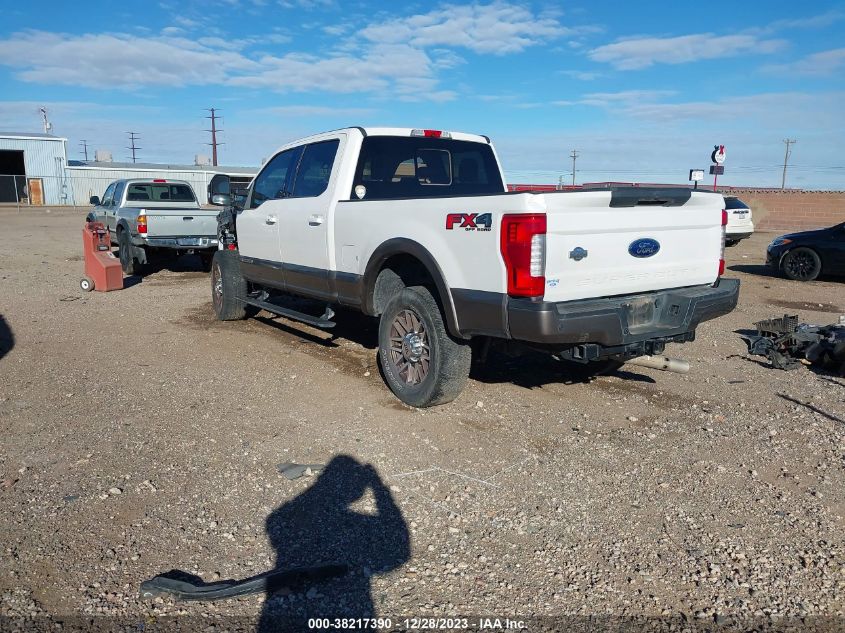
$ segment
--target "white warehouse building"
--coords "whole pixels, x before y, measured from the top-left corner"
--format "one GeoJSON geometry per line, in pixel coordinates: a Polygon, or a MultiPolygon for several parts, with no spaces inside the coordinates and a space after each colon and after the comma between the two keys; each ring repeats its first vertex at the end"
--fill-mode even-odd
{"type": "Polygon", "coordinates": [[[26,133],[0,132],[0,203],[7,203],[39,205],[55,205],[72,204],[72,196],[66,172],[67,160],[67,139],[43,133],[26,133]]]}
{"type": "Polygon", "coordinates": [[[0,203],[37,206],[44,205],[65,205],[88,206],[91,195],[102,196],[109,183],[115,180],[136,178],[151,179],[182,180],[192,184],[200,204],[207,204],[207,185],[216,174],[230,175],[233,186],[246,186],[257,172],[257,168],[202,165],[175,165],[144,163],[119,163],[108,161],[67,161],[67,139],[44,133],[0,133],[0,203]]]}
{"type": "Polygon", "coordinates": [[[90,197],[95,195],[101,197],[110,183],[115,180],[128,179],[155,179],[180,180],[188,182],[193,188],[200,204],[207,204],[207,187],[212,178],[219,173],[229,175],[234,185],[241,184],[245,186],[250,182],[259,169],[254,168],[195,165],[171,165],[139,163],[88,162],[72,161],[65,169],[73,191],[71,205],[88,206],[90,197]]]}

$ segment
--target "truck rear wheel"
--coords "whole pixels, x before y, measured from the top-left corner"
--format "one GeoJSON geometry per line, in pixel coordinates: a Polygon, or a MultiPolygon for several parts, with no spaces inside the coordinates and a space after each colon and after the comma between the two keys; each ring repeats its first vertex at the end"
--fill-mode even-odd
{"type": "Polygon", "coordinates": [[[118,233],[118,252],[121,265],[124,274],[131,276],[140,273],[140,265],[134,257],[134,250],[127,230],[120,230],[118,233]]]}
{"type": "Polygon", "coordinates": [[[223,321],[244,319],[248,316],[247,305],[244,301],[248,292],[247,283],[241,273],[238,259],[236,254],[230,251],[218,251],[214,253],[211,265],[211,278],[212,302],[217,319],[223,321]]]}
{"type": "Polygon", "coordinates": [[[471,349],[468,343],[454,339],[447,332],[439,306],[429,290],[422,286],[406,287],[388,301],[380,317],[379,330],[379,363],[389,388],[403,403],[416,407],[427,407],[450,402],[460,394],[467,382],[471,363],[471,349]]]}

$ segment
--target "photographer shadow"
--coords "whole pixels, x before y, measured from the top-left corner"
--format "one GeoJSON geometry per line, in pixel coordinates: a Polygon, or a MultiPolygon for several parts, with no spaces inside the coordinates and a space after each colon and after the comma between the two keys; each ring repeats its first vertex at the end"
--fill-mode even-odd
{"type": "Polygon", "coordinates": [[[262,633],[274,631],[307,630],[308,620],[314,618],[374,618],[377,614],[371,591],[371,576],[397,569],[410,558],[410,539],[407,525],[390,492],[370,464],[364,465],[348,455],[338,455],[331,460],[310,488],[272,512],[266,520],[266,531],[276,554],[275,569],[280,570],[329,564],[344,564],[349,568],[345,575],[297,591],[285,588],[267,595],[257,630],[262,633]],[[372,514],[361,512],[350,506],[363,498],[366,492],[371,490],[375,508],[372,514]]]}

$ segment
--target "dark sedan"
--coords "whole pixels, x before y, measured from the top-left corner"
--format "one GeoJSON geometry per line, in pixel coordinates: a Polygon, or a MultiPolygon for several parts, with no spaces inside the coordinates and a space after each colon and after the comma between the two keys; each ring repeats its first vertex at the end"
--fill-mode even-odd
{"type": "Polygon", "coordinates": [[[816,279],[820,274],[831,275],[845,275],[845,222],[833,227],[784,235],[773,240],[767,249],[767,264],[781,271],[790,279],[802,281],[810,281],[816,279]]]}

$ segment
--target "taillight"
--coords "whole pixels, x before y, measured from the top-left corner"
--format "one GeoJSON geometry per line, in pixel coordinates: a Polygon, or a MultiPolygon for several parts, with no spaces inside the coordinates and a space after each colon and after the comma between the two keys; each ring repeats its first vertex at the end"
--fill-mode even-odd
{"type": "Polygon", "coordinates": [[[139,215],[137,218],[137,229],[139,233],[146,234],[147,232],[147,215],[139,215]]]}
{"type": "Polygon", "coordinates": [[[165,183],[168,181],[165,179],[153,179],[153,182],[156,183],[165,183]]]}
{"type": "Polygon", "coordinates": [[[500,247],[506,270],[508,295],[520,297],[538,297],[544,295],[545,283],[544,271],[545,263],[545,240],[547,227],[546,214],[505,214],[502,219],[500,247]]]}
{"type": "Polygon", "coordinates": [[[724,275],[725,267],[725,255],[726,233],[726,229],[728,222],[728,215],[727,211],[723,209],[722,211],[721,232],[721,245],[718,276],[724,275]]]}

